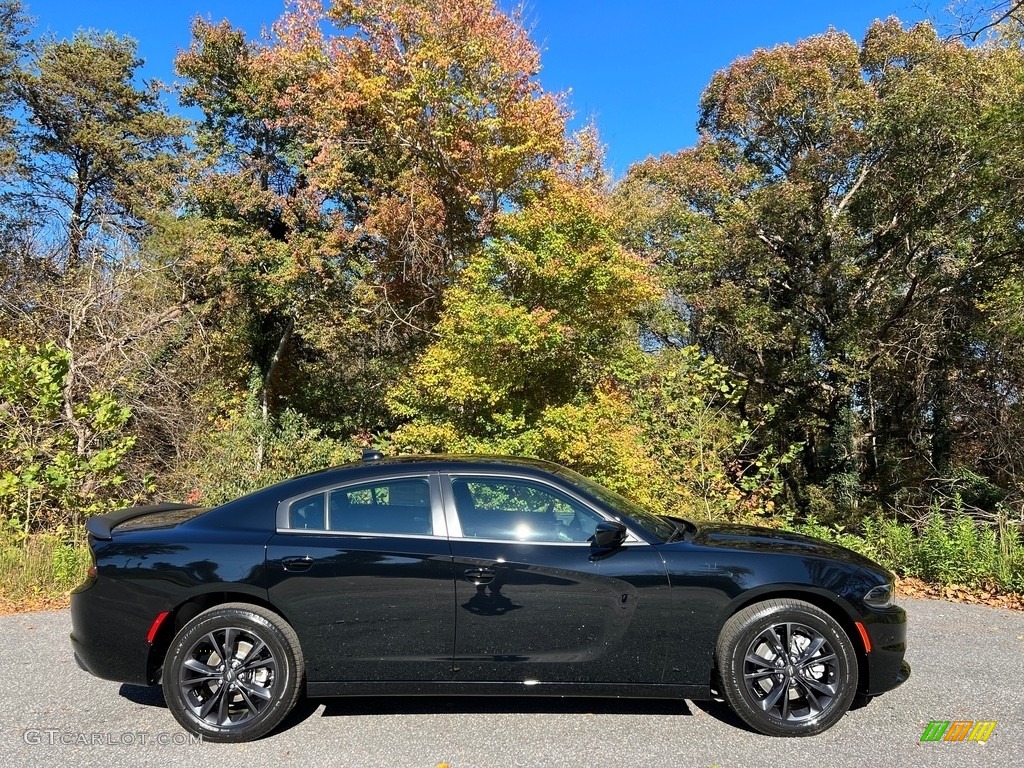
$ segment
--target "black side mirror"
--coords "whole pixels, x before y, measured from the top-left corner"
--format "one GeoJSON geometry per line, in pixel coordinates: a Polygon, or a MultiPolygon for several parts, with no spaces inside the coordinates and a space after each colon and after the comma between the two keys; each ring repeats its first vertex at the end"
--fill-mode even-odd
{"type": "Polygon", "coordinates": [[[619,522],[613,521],[602,521],[596,524],[593,541],[593,546],[604,549],[612,549],[621,545],[625,539],[627,530],[625,525],[619,522]]]}

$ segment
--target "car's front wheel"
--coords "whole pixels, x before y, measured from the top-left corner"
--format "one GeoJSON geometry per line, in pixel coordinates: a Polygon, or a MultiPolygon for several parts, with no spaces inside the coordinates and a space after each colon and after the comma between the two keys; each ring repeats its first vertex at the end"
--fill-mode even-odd
{"type": "Polygon", "coordinates": [[[806,736],[822,732],[836,723],[850,707],[858,685],[858,663],[852,643],[839,623],[823,610],[807,602],[790,599],[775,599],[754,604],[738,612],[727,621],[717,642],[716,657],[722,693],[735,712],[751,727],[764,734],[778,736],[806,736]]]}
{"type": "Polygon", "coordinates": [[[280,616],[259,606],[233,602],[212,608],[196,616],[181,629],[171,644],[165,660],[163,683],[165,700],[174,717],[185,729],[211,742],[240,742],[256,739],[272,731],[292,709],[299,695],[303,678],[303,660],[296,633],[280,616]]]}

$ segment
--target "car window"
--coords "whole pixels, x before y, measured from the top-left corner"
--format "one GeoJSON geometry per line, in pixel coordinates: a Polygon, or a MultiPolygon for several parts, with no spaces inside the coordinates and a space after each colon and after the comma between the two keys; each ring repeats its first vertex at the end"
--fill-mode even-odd
{"type": "Polygon", "coordinates": [[[408,478],[397,480],[382,481],[337,489],[329,493],[329,530],[340,531],[403,534],[432,534],[432,527],[429,483],[427,478],[408,478]]]}
{"type": "Polygon", "coordinates": [[[289,508],[289,524],[290,528],[302,529],[323,530],[326,526],[324,497],[322,493],[303,498],[292,502],[289,508]]]}
{"type": "Polygon", "coordinates": [[[452,490],[464,537],[519,541],[560,542],[587,542],[593,534],[596,525],[602,518],[587,507],[547,486],[520,479],[459,477],[452,480],[452,490]]]}

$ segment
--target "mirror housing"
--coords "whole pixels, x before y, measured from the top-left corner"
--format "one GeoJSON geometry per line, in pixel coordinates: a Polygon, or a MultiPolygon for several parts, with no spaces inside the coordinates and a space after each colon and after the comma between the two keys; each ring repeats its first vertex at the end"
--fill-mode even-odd
{"type": "Polygon", "coordinates": [[[602,521],[596,524],[593,541],[593,546],[604,549],[612,549],[621,545],[626,537],[627,530],[625,525],[619,522],[613,521],[602,521]]]}

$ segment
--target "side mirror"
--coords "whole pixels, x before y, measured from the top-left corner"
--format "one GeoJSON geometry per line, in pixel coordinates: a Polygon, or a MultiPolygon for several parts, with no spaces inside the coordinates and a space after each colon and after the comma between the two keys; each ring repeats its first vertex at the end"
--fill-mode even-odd
{"type": "Polygon", "coordinates": [[[625,539],[627,530],[625,525],[619,522],[613,521],[602,521],[596,524],[593,541],[593,545],[598,548],[607,549],[612,549],[621,545],[625,539]]]}

